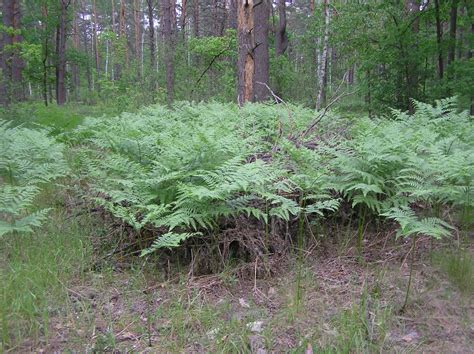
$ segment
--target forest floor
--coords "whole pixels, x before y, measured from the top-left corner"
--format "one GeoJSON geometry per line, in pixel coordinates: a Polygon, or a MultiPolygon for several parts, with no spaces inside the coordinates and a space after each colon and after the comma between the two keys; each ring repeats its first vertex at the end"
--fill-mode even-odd
{"type": "Polygon", "coordinates": [[[237,264],[218,274],[190,277],[186,266],[165,277],[163,270],[153,263],[143,264],[143,258],[133,264],[116,262],[94,269],[90,269],[97,257],[90,244],[90,230],[85,226],[58,213],[55,221],[35,235],[22,237],[5,244],[1,250],[3,294],[1,301],[3,350],[7,352],[105,351],[124,352],[317,352],[409,352],[468,353],[474,348],[474,243],[469,235],[460,252],[455,240],[434,243],[429,239],[419,238],[410,300],[404,313],[400,313],[408,280],[410,243],[393,240],[393,234],[365,244],[365,263],[357,262],[352,245],[325,244],[324,252],[317,248],[306,251],[302,263],[281,259],[269,276],[255,277],[252,273],[253,263],[243,268],[237,264]]]}

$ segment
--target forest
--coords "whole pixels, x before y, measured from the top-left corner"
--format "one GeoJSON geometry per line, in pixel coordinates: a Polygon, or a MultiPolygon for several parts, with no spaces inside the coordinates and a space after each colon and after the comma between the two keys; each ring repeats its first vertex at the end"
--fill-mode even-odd
{"type": "Polygon", "coordinates": [[[0,0],[0,353],[48,352],[255,353],[344,353],[413,352],[468,353],[474,346],[474,3],[465,0],[0,0]]]}

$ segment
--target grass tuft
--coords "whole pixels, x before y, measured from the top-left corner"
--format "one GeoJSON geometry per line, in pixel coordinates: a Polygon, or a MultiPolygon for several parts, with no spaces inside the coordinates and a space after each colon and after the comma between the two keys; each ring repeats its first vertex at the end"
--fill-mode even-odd
{"type": "Polygon", "coordinates": [[[467,250],[460,249],[452,252],[447,252],[437,253],[434,258],[435,261],[446,274],[451,282],[458,287],[461,292],[465,295],[470,295],[474,294],[474,256],[467,250]]]}

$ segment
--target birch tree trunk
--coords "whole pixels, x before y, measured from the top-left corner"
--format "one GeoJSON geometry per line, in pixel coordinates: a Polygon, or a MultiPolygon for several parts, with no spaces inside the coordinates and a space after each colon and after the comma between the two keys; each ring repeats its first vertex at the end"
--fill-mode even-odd
{"type": "Polygon", "coordinates": [[[324,29],[324,34],[320,59],[318,63],[318,87],[319,87],[317,96],[316,107],[317,110],[320,110],[325,101],[326,87],[327,64],[328,54],[329,30],[330,21],[329,0],[324,0],[323,3],[324,29]]]}
{"type": "Polygon", "coordinates": [[[254,23],[253,12],[253,0],[238,0],[237,20],[238,30],[238,94],[237,101],[240,106],[247,102],[252,101],[254,90],[253,86],[254,82],[254,72],[255,68],[254,55],[255,42],[253,34],[254,23]]]}

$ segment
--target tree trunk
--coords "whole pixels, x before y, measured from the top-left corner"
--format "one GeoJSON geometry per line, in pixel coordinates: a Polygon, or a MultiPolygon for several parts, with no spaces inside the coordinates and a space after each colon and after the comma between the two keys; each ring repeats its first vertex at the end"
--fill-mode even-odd
{"type": "Polygon", "coordinates": [[[325,102],[326,88],[326,83],[328,51],[329,33],[330,16],[329,5],[329,0],[324,0],[323,5],[323,15],[325,24],[324,27],[324,35],[321,55],[318,64],[318,83],[319,87],[317,96],[316,107],[317,110],[320,110],[322,106],[325,102]]]}
{"type": "MultiPolygon", "coordinates": [[[[0,99],[2,104],[7,105],[11,102],[11,93],[10,89],[11,83],[11,54],[7,47],[12,45],[14,39],[6,31],[2,31],[2,36],[0,44],[0,53],[1,57],[0,66],[1,72],[0,79],[2,80],[0,84],[0,99]]],[[[13,27],[14,0],[3,0],[2,12],[3,18],[3,25],[7,28],[13,27]]]]}
{"type": "Polygon", "coordinates": [[[443,35],[442,30],[442,26],[440,18],[439,4],[439,0],[435,0],[435,6],[436,28],[437,35],[438,57],[438,71],[439,79],[442,80],[444,75],[444,65],[443,61],[442,44],[442,37],[443,35]]]}
{"type": "Polygon", "coordinates": [[[450,17],[450,28],[449,30],[450,38],[448,56],[448,65],[455,61],[456,41],[457,22],[457,18],[458,6],[459,0],[452,0],[451,10],[450,17]]]}
{"type": "Polygon", "coordinates": [[[262,0],[257,4],[255,5],[253,10],[254,14],[254,36],[255,40],[254,59],[255,72],[254,73],[254,102],[262,102],[269,98],[269,89],[264,85],[269,85],[269,47],[268,43],[269,21],[271,10],[271,4],[270,0],[262,0]]]}
{"type": "Polygon", "coordinates": [[[100,76],[100,55],[98,37],[98,25],[97,27],[98,21],[97,17],[96,4],[96,0],[93,0],[93,33],[94,47],[95,61],[95,65],[98,79],[100,76]]]}
{"type": "Polygon", "coordinates": [[[149,39],[150,61],[150,81],[152,93],[152,101],[154,101],[154,94],[156,90],[157,85],[156,84],[156,78],[154,74],[155,72],[156,63],[155,42],[154,20],[153,13],[153,0],[147,0],[148,17],[149,33],[149,39]]]}
{"type": "Polygon", "coordinates": [[[115,0],[111,0],[111,8],[112,26],[112,32],[116,33],[116,29],[115,14],[115,0]]]}
{"type": "MultiPolygon", "coordinates": [[[[72,32],[73,38],[73,46],[76,52],[79,52],[80,43],[78,23],[77,20],[77,12],[79,11],[77,8],[77,1],[73,0],[73,34],[72,32]]],[[[78,100],[79,98],[80,81],[79,70],[79,66],[75,61],[72,65],[72,87],[74,94],[75,99],[78,100]]]]}
{"type": "MultiPolygon", "coordinates": [[[[19,53],[18,49],[14,49],[12,60],[12,64],[13,96],[16,101],[21,101],[25,99],[25,94],[23,86],[23,81],[22,72],[25,65],[19,53]]],[[[16,31],[21,29],[21,17],[20,0],[15,0],[13,8],[13,27],[16,31]]],[[[23,36],[19,33],[13,34],[13,44],[19,43],[23,41],[23,36]]]]}
{"type": "MultiPolygon", "coordinates": [[[[0,103],[7,105],[12,99],[17,101],[24,100],[22,76],[22,72],[24,65],[23,61],[14,45],[22,41],[22,36],[18,33],[13,34],[3,31],[2,38],[0,42],[0,68],[2,72],[0,87],[0,103]]],[[[19,0],[4,0],[2,8],[3,16],[3,26],[17,31],[21,28],[21,12],[19,0]]]]}
{"type": "Polygon", "coordinates": [[[195,38],[199,37],[199,22],[200,13],[199,4],[199,0],[193,0],[193,34],[195,38]]]}
{"type": "Polygon", "coordinates": [[[66,32],[67,10],[71,0],[60,0],[60,16],[59,23],[57,29],[57,37],[56,41],[57,47],[56,51],[57,53],[56,80],[56,99],[58,105],[63,105],[66,101],[66,88],[65,83],[66,61],[66,32]]]}
{"type": "Polygon", "coordinates": [[[279,56],[284,54],[288,46],[288,39],[286,31],[286,0],[278,0],[278,5],[279,23],[276,35],[276,55],[279,56]]]}
{"type": "Polygon", "coordinates": [[[163,35],[165,47],[165,59],[166,75],[167,97],[167,101],[170,106],[174,99],[174,56],[173,25],[174,21],[173,16],[174,11],[173,7],[174,1],[172,0],[162,0],[162,25],[163,35]]]}
{"type": "Polygon", "coordinates": [[[138,0],[134,0],[133,3],[134,24],[135,32],[135,54],[136,58],[137,76],[138,81],[141,81],[141,74],[139,62],[140,62],[141,54],[141,47],[140,38],[141,40],[140,15],[139,17],[140,10],[138,2],[138,0]]]}
{"type": "Polygon", "coordinates": [[[229,0],[229,16],[227,17],[228,21],[228,28],[235,29],[237,29],[237,1],[239,0],[229,0]]]}
{"type": "Polygon", "coordinates": [[[125,62],[128,67],[129,58],[128,53],[127,37],[126,33],[125,14],[125,5],[124,0],[121,0],[120,5],[120,13],[119,20],[120,32],[119,36],[122,38],[125,43],[124,45],[125,57],[125,62]]]}
{"type": "Polygon", "coordinates": [[[239,105],[241,105],[252,100],[254,93],[253,87],[254,79],[254,72],[255,68],[254,57],[255,42],[253,34],[254,25],[253,8],[253,0],[238,0],[238,14],[237,18],[238,30],[238,95],[237,100],[239,105]]]}
{"type": "Polygon", "coordinates": [[[182,8],[180,22],[181,22],[180,25],[183,37],[184,40],[186,37],[186,28],[187,10],[187,0],[182,0],[182,8]]]}

